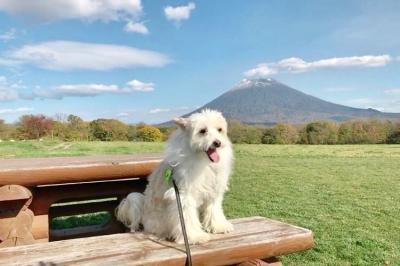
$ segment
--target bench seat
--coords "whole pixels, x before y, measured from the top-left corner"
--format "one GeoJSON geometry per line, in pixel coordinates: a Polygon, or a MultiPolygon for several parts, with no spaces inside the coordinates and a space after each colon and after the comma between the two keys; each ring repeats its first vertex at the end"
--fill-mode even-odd
{"type": "MultiPolygon", "coordinates": [[[[184,246],[170,242],[160,240],[153,236],[142,233],[122,233],[116,234],[35,244],[0,249],[0,265],[94,265],[98,266],[105,265],[184,265],[186,257],[184,246]]],[[[212,239],[207,243],[191,246],[193,265],[231,265],[254,259],[263,259],[292,253],[309,249],[313,247],[313,235],[310,230],[261,217],[251,217],[231,220],[236,230],[228,234],[213,235],[212,239]]]]}

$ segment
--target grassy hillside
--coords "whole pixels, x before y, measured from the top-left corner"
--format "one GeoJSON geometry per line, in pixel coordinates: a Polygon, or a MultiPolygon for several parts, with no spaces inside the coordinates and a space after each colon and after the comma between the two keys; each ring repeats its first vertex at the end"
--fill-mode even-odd
{"type": "MultiPolygon", "coordinates": [[[[400,265],[400,252],[398,247],[400,240],[400,145],[353,145],[332,146],[272,145],[235,145],[236,165],[230,188],[225,201],[225,209],[228,217],[239,217],[259,215],[291,223],[312,229],[315,235],[316,247],[310,251],[283,257],[283,265],[400,265]]],[[[7,143],[3,142],[0,146],[0,157],[47,156],[147,152],[161,151],[164,144],[154,143],[100,142],[82,143],[31,142],[7,143]]]]}

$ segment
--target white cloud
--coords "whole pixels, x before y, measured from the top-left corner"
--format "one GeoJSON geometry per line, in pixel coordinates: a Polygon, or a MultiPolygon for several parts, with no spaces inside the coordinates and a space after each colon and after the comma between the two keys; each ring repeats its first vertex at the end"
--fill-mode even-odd
{"type": "Polygon", "coordinates": [[[352,105],[356,105],[365,107],[369,107],[370,105],[374,103],[374,100],[373,100],[369,98],[358,98],[350,100],[347,102],[352,105]]]}
{"type": "Polygon", "coordinates": [[[130,21],[125,25],[124,30],[127,32],[133,32],[140,33],[145,35],[149,34],[149,30],[148,29],[144,24],[143,22],[136,22],[130,21]]]}
{"type": "Polygon", "coordinates": [[[113,84],[105,85],[107,84],[68,84],[56,86],[50,89],[45,90],[41,89],[34,90],[31,95],[20,95],[21,98],[28,99],[42,98],[43,99],[62,99],[65,97],[92,97],[105,94],[128,94],[136,91],[149,92],[154,90],[154,83],[147,83],[137,80],[133,80],[126,83],[126,86],[120,86],[113,84]]]}
{"type": "Polygon", "coordinates": [[[11,59],[3,58],[0,57],[0,66],[13,67],[19,66],[22,63],[19,61],[11,59]]]}
{"type": "Polygon", "coordinates": [[[255,68],[249,70],[244,73],[246,77],[265,77],[273,75],[277,73],[277,70],[276,70],[269,66],[265,63],[257,65],[255,68]]]}
{"type": "Polygon", "coordinates": [[[138,80],[134,79],[136,80],[129,81],[127,84],[132,90],[137,91],[147,92],[154,91],[154,83],[148,83],[142,82],[138,80]]]}
{"type": "Polygon", "coordinates": [[[384,90],[384,93],[388,95],[400,95],[400,88],[396,89],[390,89],[384,90]]]}
{"type": "Polygon", "coordinates": [[[33,108],[25,107],[21,107],[19,108],[14,108],[0,109],[0,114],[9,114],[28,112],[34,110],[33,108]]]}
{"type": "Polygon", "coordinates": [[[49,90],[36,90],[33,94],[33,98],[44,98],[57,99],[61,99],[65,97],[89,97],[107,93],[120,93],[121,91],[117,85],[92,84],[74,84],[72,85],[60,85],[53,88],[49,90]]]}
{"type": "Polygon", "coordinates": [[[7,59],[9,64],[11,62],[28,63],[34,65],[40,68],[55,70],[109,70],[117,68],[146,67],[161,67],[171,62],[168,56],[154,51],[135,48],[129,46],[89,43],[66,41],[54,41],[24,46],[11,52],[7,59]]]}
{"type": "Polygon", "coordinates": [[[37,98],[42,99],[62,99],[66,97],[92,97],[105,94],[129,94],[136,91],[143,92],[149,92],[154,91],[154,83],[148,82],[150,83],[143,82],[135,79],[128,82],[125,85],[121,86],[113,84],[98,84],[94,83],[84,84],[65,84],[59,85],[46,89],[37,86],[30,90],[19,81],[17,82],[10,82],[5,76],[0,76],[0,101],[9,101],[21,99],[26,100],[33,100],[37,98]]]}
{"type": "Polygon", "coordinates": [[[253,78],[256,77],[264,77],[276,74],[281,72],[290,73],[300,73],[320,69],[335,69],[355,67],[384,67],[394,59],[389,55],[366,55],[364,56],[340,57],[331,58],[308,62],[300,58],[294,57],[284,59],[277,62],[259,64],[254,68],[244,72],[244,76],[253,78]]]}
{"type": "Polygon", "coordinates": [[[330,92],[345,92],[354,91],[355,89],[356,88],[348,87],[327,87],[329,88],[324,88],[323,91],[330,92]]]}
{"type": "Polygon", "coordinates": [[[149,111],[150,114],[155,114],[159,113],[168,112],[171,110],[167,108],[156,108],[149,111]]]}
{"type": "Polygon", "coordinates": [[[82,19],[90,21],[100,20],[103,21],[116,21],[128,18],[134,18],[142,13],[142,5],[140,0],[40,0],[28,1],[0,0],[0,9],[10,14],[26,18],[42,21],[50,21],[70,19],[82,19]]]}
{"type": "Polygon", "coordinates": [[[395,112],[399,113],[400,111],[400,98],[398,97],[381,97],[377,98],[358,98],[349,100],[343,103],[343,104],[352,106],[360,108],[371,108],[384,112],[395,112]]]}
{"type": "Polygon", "coordinates": [[[19,95],[18,94],[18,90],[20,86],[21,85],[17,83],[13,83],[7,80],[7,78],[3,76],[0,76],[0,102],[3,101],[9,101],[18,99],[19,95]]]}
{"type": "Polygon", "coordinates": [[[173,21],[179,24],[182,20],[186,20],[190,18],[191,14],[191,12],[195,9],[195,5],[192,1],[186,5],[178,6],[174,7],[172,6],[168,6],[164,8],[164,13],[167,19],[168,20],[173,21]]]}
{"type": "Polygon", "coordinates": [[[129,113],[125,112],[120,112],[122,113],[119,113],[115,116],[120,117],[125,117],[129,116],[129,113]]]}
{"type": "Polygon", "coordinates": [[[183,111],[189,110],[190,108],[186,106],[179,106],[181,107],[169,108],[159,108],[151,109],[149,112],[149,114],[168,113],[168,112],[175,113],[181,113],[183,111]]]}
{"type": "Polygon", "coordinates": [[[13,28],[11,28],[11,29],[1,34],[0,35],[0,40],[4,41],[5,42],[12,40],[16,38],[16,30],[13,28]]]}

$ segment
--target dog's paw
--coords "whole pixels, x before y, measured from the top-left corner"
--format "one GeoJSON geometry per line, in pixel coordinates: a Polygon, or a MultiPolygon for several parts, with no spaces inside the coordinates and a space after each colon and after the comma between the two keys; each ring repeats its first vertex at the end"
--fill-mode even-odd
{"type": "Polygon", "coordinates": [[[227,220],[222,222],[217,223],[213,223],[212,225],[205,229],[209,232],[215,234],[222,234],[232,232],[234,229],[233,225],[228,221],[227,220]]]}
{"type": "Polygon", "coordinates": [[[210,235],[208,233],[202,232],[203,233],[198,233],[194,235],[188,236],[189,242],[192,244],[198,244],[208,242],[210,239],[210,235]]]}

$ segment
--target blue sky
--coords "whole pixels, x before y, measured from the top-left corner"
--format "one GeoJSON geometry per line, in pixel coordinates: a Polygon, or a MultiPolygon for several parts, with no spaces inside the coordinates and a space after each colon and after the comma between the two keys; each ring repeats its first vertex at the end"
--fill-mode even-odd
{"type": "Polygon", "coordinates": [[[309,94],[337,103],[364,108],[370,107],[389,112],[400,112],[400,1],[310,1],[255,0],[251,1],[169,1],[131,0],[122,1],[102,0],[53,0],[31,1],[0,0],[0,118],[12,123],[26,113],[41,113],[50,115],[75,113],[87,120],[98,118],[117,118],[127,122],[157,123],[188,112],[210,101],[245,78],[271,77],[309,94]]]}

